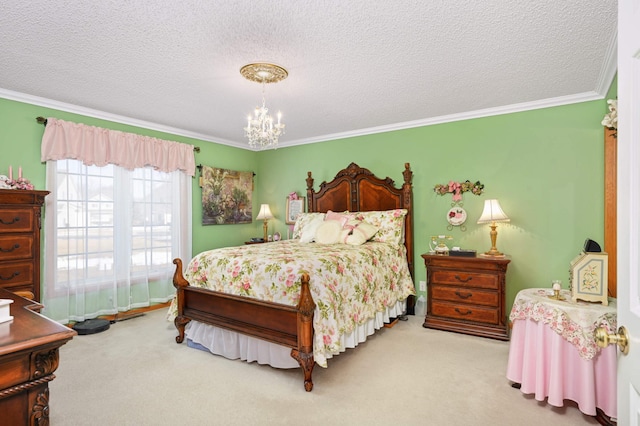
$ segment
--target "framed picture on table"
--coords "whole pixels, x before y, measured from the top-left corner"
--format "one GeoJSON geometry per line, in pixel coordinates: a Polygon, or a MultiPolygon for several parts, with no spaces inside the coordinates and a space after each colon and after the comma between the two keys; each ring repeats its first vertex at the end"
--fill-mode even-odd
{"type": "Polygon", "coordinates": [[[299,214],[304,212],[304,205],[305,197],[300,197],[296,199],[292,199],[289,197],[287,197],[286,206],[286,215],[285,224],[294,224],[299,214]]]}

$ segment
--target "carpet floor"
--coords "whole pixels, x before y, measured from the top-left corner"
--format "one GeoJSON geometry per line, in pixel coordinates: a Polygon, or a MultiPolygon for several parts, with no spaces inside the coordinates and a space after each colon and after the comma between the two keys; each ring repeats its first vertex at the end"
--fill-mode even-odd
{"type": "Polygon", "coordinates": [[[483,338],[422,328],[421,319],[413,316],[389,329],[383,329],[358,347],[331,359],[326,369],[316,366],[313,376],[314,390],[305,393],[301,370],[284,370],[225,358],[175,343],[176,329],[165,318],[166,310],[157,310],[138,317],[112,324],[109,330],[98,334],[77,336],[60,349],[60,364],[54,381],[50,383],[50,419],[52,425],[245,425],[475,425],[581,425],[598,424],[593,418],[582,414],[570,400],[561,408],[553,407],[513,388],[505,376],[509,343],[483,338]]]}

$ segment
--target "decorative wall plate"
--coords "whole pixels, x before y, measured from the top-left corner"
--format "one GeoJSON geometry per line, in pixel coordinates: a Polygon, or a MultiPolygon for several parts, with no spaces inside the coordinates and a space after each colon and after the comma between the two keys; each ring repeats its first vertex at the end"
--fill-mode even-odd
{"type": "Polygon", "coordinates": [[[450,209],[447,213],[447,220],[451,226],[460,226],[466,221],[467,217],[467,212],[461,207],[457,206],[450,209]]]}

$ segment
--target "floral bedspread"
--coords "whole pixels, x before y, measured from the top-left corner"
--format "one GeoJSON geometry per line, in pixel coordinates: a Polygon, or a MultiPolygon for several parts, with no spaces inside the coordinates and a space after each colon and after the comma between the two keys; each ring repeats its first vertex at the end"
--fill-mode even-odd
{"type": "Polygon", "coordinates": [[[609,306],[579,301],[575,302],[571,301],[571,293],[567,290],[561,290],[561,295],[566,300],[554,300],[547,296],[553,293],[550,289],[531,288],[520,291],[515,300],[509,317],[510,321],[531,319],[537,322],[542,321],[567,341],[576,347],[581,357],[588,360],[594,358],[600,350],[594,338],[594,330],[601,326],[605,326],[610,334],[617,329],[617,311],[615,299],[609,298],[609,306]]]}
{"type": "MultiPolygon", "coordinates": [[[[223,248],[203,252],[194,257],[187,266],[184,276],[193,286],[295,306],[299,300],[302,272],[310,275],[310,290],[317,306],[314,317],[314,359],[319,366],[326,367],[327,354],[335,355],[341,352],[340,336],[350,332],[380,312],[415,293],[413,282],[408,269],[405,245],[376,242],[369,242],[364,245],[300,243],[295,239],[277,242],[223,248]]],[[[168,317],[173,318],[177,313],[174,299],[168,317]]]]}

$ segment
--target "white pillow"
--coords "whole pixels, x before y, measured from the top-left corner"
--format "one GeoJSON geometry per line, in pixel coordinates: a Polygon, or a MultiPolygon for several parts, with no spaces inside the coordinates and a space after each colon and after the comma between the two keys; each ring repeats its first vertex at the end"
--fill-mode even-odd
{"type": "Polygon", "coordinates": [[[320,244],[334,244],[339,242],[342,230],[342,225],[340,221],[336,220],[325,220],[317,229],[315,239],[316,242],[320,244]]]}
{"type": "Polygon", "coordinates": [[[354,227],[344,241],[345,243],[353,245],[359,245],[363,244],[374,236],[378,230],[378,228],[368,223],[364,222],[360,222],[354,227]]]}
{"type": "Polygon", "coordinates": [[[317,230],[324,220],[324,215],[318,215],[313,217],[310,221],[306,223],[300,235],[300,243],[309,243],[315,240],[317,230]]]}
{"type": "Polygon", "coordinates": [[[319,216],[324,217],[326,213],[311,212],[313,213],[301,213],[298,215],[294,226],[292,239],[299,239],[304,229],[307,225],[309,223],[319,216]]]}

